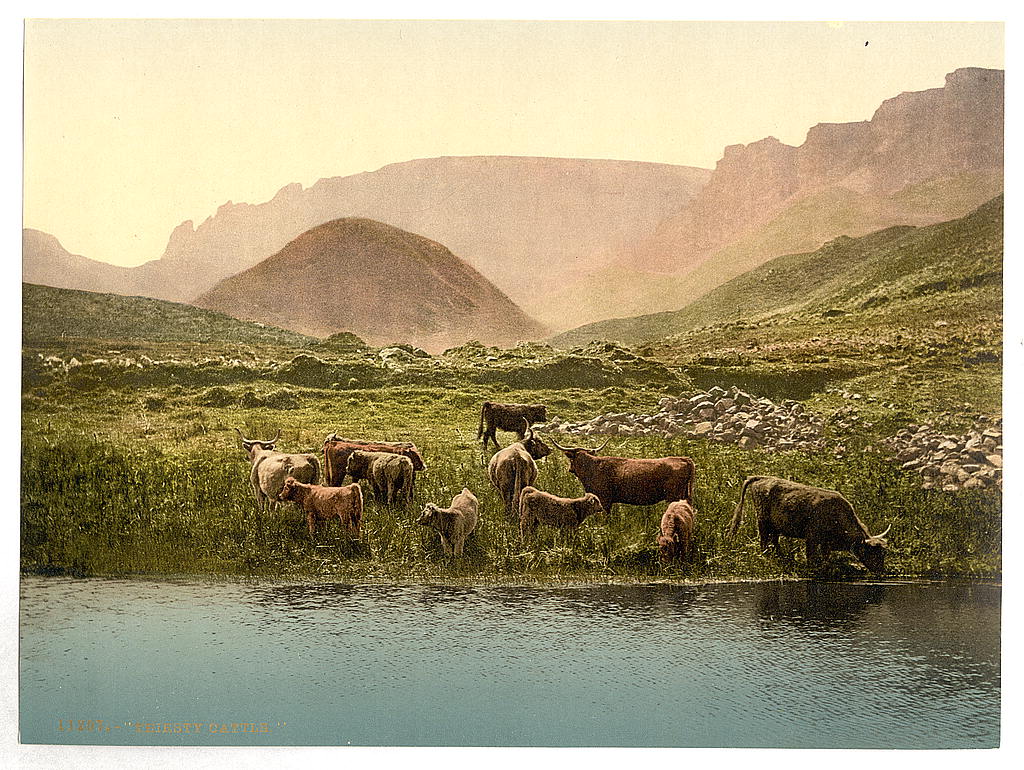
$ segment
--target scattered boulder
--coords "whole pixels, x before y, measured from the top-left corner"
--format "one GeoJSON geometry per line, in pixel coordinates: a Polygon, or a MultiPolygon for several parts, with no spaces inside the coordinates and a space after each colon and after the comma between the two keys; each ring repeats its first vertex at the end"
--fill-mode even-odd
{"type": "Polygon", "coordinates": [[[905,470],[918,473],[922,477],[921,487],[953,492],[963,489],[987,489],[1002,490],[1002,441],[1001,418],[982,418],[968,433],[961,435],[947,435],[928,425],[911,424],[883,442],[884,449],[905,470]]]}
{"type": "Polygon", "coordinates": [[[683,435],[746,447],[759,447],[770,450],[821,450],[825,448],[822,436],[823,420],[807,413],[801,404],[791,401],[777,404],[766,398],[753,396],[734,387],[727,389],[715,385],[709,390],[686,396],[660,398],[657,412],[653,414],[634,414],[608,413],[580,423],[564,423],[556,418],[549,423],[550,428],[569,434],[654,435],[669,437],[683,435]]]}

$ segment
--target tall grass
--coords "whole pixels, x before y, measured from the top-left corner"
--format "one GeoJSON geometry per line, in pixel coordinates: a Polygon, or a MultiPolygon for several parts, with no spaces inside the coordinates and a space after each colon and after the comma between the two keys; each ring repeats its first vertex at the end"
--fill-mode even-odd
{"type": "MultiPolygon", "coordinates": [[[[470,438],[438,435],[424,424],[416,440],[427,460],[428,470],[418,475],[413,505],[406,509],[382,506],[367,489],[362,540],[353,544],[334,524],[310,539],[302,516],[290,503],[277,511],[259,513],[248,484],[248,466],[238,451],[222,446],[192,452],[114,443],[85,436],[57,441],[37,435],[24,442],[22,473],[22,567],[27,570],[97,574],[156,573],[211,573],[400,580],[625,580],[771,578],[806,575],[801,548],[789,559],[760,554],[753,511],[748,508],[738,537],[725,536],[742,481],[748,474],[775,475],[842,491],[874,533],[891,524],[888,572],[899,575],[995,577],[1000,573],[1000,498],[985,492],[942,493],[918,488],[914,479],[869,453],[846,459],[796,453],[772,454],[682,439],[620,438],[605,453],[637,456],[692,455],[698,468],[696,555],[691,563],[666,565],[659,561],[655,541],[664,504],[644,507],[616,505],[612,512],[589,518],[577,531],[559,532],[541,527],[534,541],[523,543],[515,520],[506,519],[499,496],[488,481],[482,453],[470,438]],[[480,498],[482,519],[462,558],[443,556],[436,532],[414,524],[417,513],[428,500],[445,506],[465,485],[480,498]]],[[[583,493],[559,452],[540,462],[539,487],[566,497],[583,493]]],[[[849,572],[842,557],[836,558],[831,574],[849,572]]]]}

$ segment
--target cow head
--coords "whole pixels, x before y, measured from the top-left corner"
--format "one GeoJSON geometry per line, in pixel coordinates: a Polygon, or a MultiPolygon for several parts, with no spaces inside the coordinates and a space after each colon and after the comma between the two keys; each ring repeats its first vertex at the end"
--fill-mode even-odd
{"type": "Polygon", "coordinates": [[[657,540],[661,559],[665,561],[669,561],[675,557],[678,545],[675,538],[660,534],[657,540]]]}
{"type": "Polygon", "coordinates": [[[417,525],[429,526],[436,520],[439,509],[434,503],[426,503],[422,512],[416,520],[417,525]]]}
{"type": "Polygon", "coordinates": [[[577,522],[582,523],[587,516],[603,513],[604,509],[597,495],[588,492],[582,499],[573,504],[577,517],[577,522]]]}
{"type": "Polygon", "coordinates": [[[521,442],[520,442],[534,460],[538,460],[549,455],[552,450],[543,440],[535,435],[531,427],[527,426],[525,436],[521,442]]]}
{"type": "Polygon", "coordinates": [[[278,496],[281,501],[289,501],[294,499],[296,487],[298,483],[295,478],[288,476],[285,480],[282,488],[278,496]]]}
{"type": "Polygon", "coordinates": [[[547,422],[546,405],[531,405],[526,416],[530,423],[543,423],[547,422]]]}
{"type": "Polygon", "coordinates": [[[367,453],[359,451],[354,451],[348,457],[345,470],[345,474],[351,475],[354,482],[368,477],[370,462],[371,458],[367,453]]]}
{"type": "Polygon", "coordinates": [[[587,466],[589,460],[593,459],[606,447],[610,440],[610,436],[601,446],[594,449],[589,449],[581,447],[564,447],[552,438],[549,440],[569,459],[570,471],[575,475],[579,476],[581,470],[587,466]]]}
{"type": "Polygon", "coordinates": [[[281,430],[279,429],[276,436],[271,440],[256,440],[248,439],[242,434],[238,427],[234,428],[240,437],[243,450],[251,457],[254,450],[274,450],[277,442],[281,436],[281,430]]]}
{"type": "Polygon", "coordinates": [[[882,574],[884,570],[884,559],[887,542],[885,536],[891,528],[891,524],[887,529],[878,535],[869,537],[862,541],[853,544],[851,551],[869,570],[878,575],[882,574]]]}

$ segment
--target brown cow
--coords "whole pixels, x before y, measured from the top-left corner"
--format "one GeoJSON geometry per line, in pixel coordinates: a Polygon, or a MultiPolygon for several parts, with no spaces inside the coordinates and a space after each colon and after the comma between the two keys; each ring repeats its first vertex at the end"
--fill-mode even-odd
{"type": "Polygon", "coordinates": [[[415,445],[409,442],[374,442],[339,438],[335,432],[325,438],[323,447],[325,484],[329,486],[340,486],[344,480],[348,458],[353,451],[386,452],[406,456],[412,461],[414,472],[425,470],[426,466],[423,459],[415,445]]]}
{"type": "Polygon", "coordinates": [[[500,446],[496,437],[497,429],[516,433],[518,440],[523,441],[526,431],[532,424],[546,422],[546,406],[537,404],[507,404],[485,401],[482,405],[477,437],[478,441],[483,436],[483,447],[485,451],[490,440],[497,450],[500,446]]]}
{"type": "Polygon", "coordinates": [[[506,516],[511,517],[517,514],[519,504],[519,496],[523,488],[534,483],[537,476],[536,459],[540,459],[550,454],[551,450],[542,440],[534,435],[532,429],[527,428],[524,439],[500,450],[493,455],[488,466],[488,474],[491,481],[502,497],[506,516]]]}
{"type": "Polygon", "coordinates": [[[445,509],[428,502],[415,522],[420,525],[432,527],[439,533],[444,554],[462,555],[465,541],[477,526],[479,505],[477,497],[467,488],[463,488],[462,492],[454,497],[449,508],[445,509]]]}
{"type": "Polygon", "coordinates": [[[539,524],[543,524],[562,529],[576,529],[590,515],[601,513],[603,509],[596,495],[589,493],[580,498],[572,499],[558,497],[530,486],[526,486],[521,491],[519,504],[521,537],[524,541],[534,535],[539,524]]]}
{"type": "Polygon", "coordinates": [[[611,513],[613,504],[648,505],[662,501],[693,500],[695,469],[694,461],[688,457],[668,457],[649,459],[597,456],[607,444],[608,440],[598,448],[564,447],[552,439],[552,443],[565,454],[569,461],[571,471],[580,481],[585,491],[597,495],[606,513],[611,513]]]}
{"type": "Polygon", "coordinates": [[[780,536],[805,539],[807,565],[820,566],[832,550],[850,550],[872,573],[881,574],[884,570],[885,537],[892,525],[879,535],[873,536],[857,516],[851,504],[836,491],[822,489],[779,478],[753,476],[745,479],[741,491],[740,500],[730,524],[730,535],[735,535],[741,525],[744,498],[748,491],[758,513],[758,527],[761,548],[764,552],[772,545],[778,553],[780,536]]]}
{"type": "Polygon", "coordinates": [[[663,515],[660,526],[660,534],[657,540],[662,560],[666,562],[687,559],[692,555],[692,546],[694,522],[694,509],[689,501],[675,501],[670,503],[663,515]]]}
{"type": "Polygon", "coordinates": [[[360,526],[363,510],[363,500],[360,485],[356,483],[341,487],[330,487],[306,484],[297,481],[293,478],[287,478],[284,483],[280,496],[281,500],[295,502],[305,513],[311,538],[315,535],[316,522],[321,521],[327,522],[336,516],[351,537],[358,539],[360,535],[360,526]]]}

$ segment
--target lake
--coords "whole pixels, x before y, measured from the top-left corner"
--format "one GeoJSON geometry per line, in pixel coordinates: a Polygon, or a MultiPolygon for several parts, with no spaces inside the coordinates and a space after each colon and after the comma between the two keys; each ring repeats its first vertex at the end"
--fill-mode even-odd
{"type": "Polygon", "coordinates": [[[925,748],[985,748],[999,745],[1001,588],[990,584],[900,583],[738,583],[692,586],[461,587],[426,585],[355,585],[168,579],[82,579],[24,576],[21,585],[21,740],[26,743],[157,745],[388,745],[925,748]]]}

